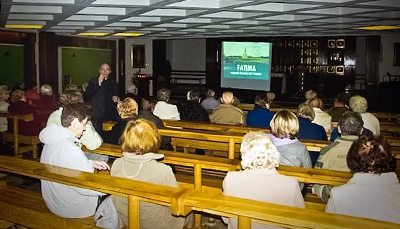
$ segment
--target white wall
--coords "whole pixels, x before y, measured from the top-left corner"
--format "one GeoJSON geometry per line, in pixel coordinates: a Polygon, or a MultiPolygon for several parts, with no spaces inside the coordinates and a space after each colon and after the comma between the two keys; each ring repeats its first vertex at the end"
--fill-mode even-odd
{"type": "Polygon", "coordinates": [[[131,81],[133,74],[139,71],[139,68],[133,68],[132,66],[131,59],[131,55],[132,45],[145,45],[145,68],[140,68],[140,72],[146,74],[152,75],[153,73],[153,58],[152,39],[146,38],[148,39],[140,38],[132,38],[130,39],[126,39],[125,42],[125,61],[126,59],[125,70],[126,75],[125,78],[125,83],[126,87],[130,86],[132,84],[131,81]]]}
{"type": "Polygon", "coordinates": [[[173,70],[187,70],[206,71],[206,39],[178,39],[176,40],[167,40],[166,45],[166,58],[170,60],[171,66],[173,70]]]}
{"type": "MultiPolygon", "coordinates": [[[[394,43],[400,43],[400,37],[397,33],[397,35],[381,35],[381,56],[382,56],[381,60],[379,64],[379,79],[381,80],[382,77],[388,72],[393,75],[400,75],[400,66],[395,66],[393,65],[394,53],[394,43]]],[[[384,79],[387,80],[387,78],[384,79]]]]}

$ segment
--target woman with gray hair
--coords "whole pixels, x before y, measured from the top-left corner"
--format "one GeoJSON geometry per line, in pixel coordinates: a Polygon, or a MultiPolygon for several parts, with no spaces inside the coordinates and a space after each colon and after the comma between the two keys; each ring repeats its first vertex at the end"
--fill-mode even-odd
{"type": "MultiPolygon", "coordinates": [[[[275,168],[279,166],[280,160],[280,154],[269,136],[261,132],[251,131],[243,137],[240,151],[241,151],[242,162],[241,163],[243,171],[236,171],[228,172],[223,182],[223,191],[224,195],[261,201],[271,203],[304,208],[304,201],[299,187],[297,178],[287,176],[279,174],[275,168]]],[[[228,225],[228,229],[237,229],[237,218],[222,218],[228,225]]],[[[269,228],[269,226],[260,224],[253,223],[252,228],[258,229],[265,228],[269,228]]]]}
{"type": "Polygon", "coordinates": [[[360,113],[362,117],[364,123],[364,127],[370,130],[374,135],[379,136],[380,134],[380,124],[378,119],[372,114],[368,112],[367,111],[368,107],[368,103],[366,99],[364,97],[357,95],[350,97],[349,104],[350,108],[352,111],[360,113]]]}

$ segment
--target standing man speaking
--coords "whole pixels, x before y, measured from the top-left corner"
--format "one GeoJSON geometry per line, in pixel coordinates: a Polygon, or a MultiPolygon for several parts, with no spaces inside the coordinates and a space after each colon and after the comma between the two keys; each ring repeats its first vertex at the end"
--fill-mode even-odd
{"type": "Polygon", "coordinates": [[[105,137],[103,132],[102,127],[103,122],[108,121],[113,121],[118,120],[118,116],[116,108],[116,104],[120,99],[118,95],[118,85],[114,78],[109,77],[111,71],[109,63],[103,63],[100,67],[99,72],[99,76],[94,78],[89,81],[87,89],[85,93],[85,97],[86,101],[91,105],[91,120],[96,130],[103,138],[105,137]]]}

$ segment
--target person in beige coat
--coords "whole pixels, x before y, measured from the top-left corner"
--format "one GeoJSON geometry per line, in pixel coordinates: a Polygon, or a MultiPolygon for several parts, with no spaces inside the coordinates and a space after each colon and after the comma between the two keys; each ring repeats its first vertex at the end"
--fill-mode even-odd
{"type": "MultiPolygon", "coordinates": [[[[123,157],[115,160],[111,168],[110,176],[114,176],[169,186],[178,187],[176,180],[171,167],[157,161],[157,159],[161,159],[165,155],[157,153],[161,144],[161,137],[155,125],[150,121],[143,119],[136,119],[128,122],[124,131],[121,137],[121,148],[123,152],[123,157]]],[[[140,229],[180,229],[184,227],[190,228],[192,221],[191,215],[186,218],[173,216],[169,207],[145,202],[140,202],[140,229]]],[[[128,226],[128,202],[127,198],[118,196],[112,196],[113,201],[118,212],[124,224],[128,226]]]]}
{"type": "Polygon", "coordinates": [[[215,109],[213,114],[210,117],[210,121],[216,123],[232,125],[241,125],[245,124],[243,112],[242,110],[234,106],[233,104],[235,101],[234,97],[232,92],[224,92],[222,95],[221,99],[221,103],[222,103],[219,107],[215,109]]]}

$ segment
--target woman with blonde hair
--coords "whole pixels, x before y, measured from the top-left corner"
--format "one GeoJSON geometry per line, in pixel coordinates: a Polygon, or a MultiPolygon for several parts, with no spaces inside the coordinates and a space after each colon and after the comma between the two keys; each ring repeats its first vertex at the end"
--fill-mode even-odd
{"type": "MultiPolygon", "coordinates": [[[[165,155],[157,153],[161,144],[161,137],[156,126],[150,121],[143,119],[137,119],[127,123],[126,127],[121,136],[121,148],[123,152],[123,157],[116,159],[111,168],[111,175],[135,180],[175,187],[178,187],[176,180],[171,167],[157,161],[165,155]]],[[[172,216],[170,208],[168,207],[146,202],[140,202],[140,229],[171,229],[169,228],[179,229],[185,227],[185,218],[172,216]]],[[[120,216],[124,224],[128,225],[128,201],[126,197],[112,196],[113,201],[120,216]]]]}
{"type": "Polygon", "coordinates": [[[123,100],[117,103],[117,111],[121,119],[112,127],[110,139],[110,143],[115,144],[119,144],[119,139],[121,136],[128,122],[135,119],[138,114],[138,105],[134,99],[130,97],[128,97],[123,100]]]}
{"type": "MultiPolygon", "coordinates": [[[[280,154],[269,136],[261,132],[252,131],[244,135],[240,150],[242,159],[241,164],[243,171],[236,171],[228,172],[223,182],[223,191],[224,195],[237,197],[290,206],[305,208],[304,201],[299,187],[297,178],[282,175],[277,172],[276,167],[279,167],[280,159],[280,154]]],[[[228,224],[228,229],[237,229],[237,218],[222,219],[228,224]]],[[[252,228],[258,229],[265,228],[269,226],[253,223],[252,228]]]]}
{"type": "MultiPolygon", "coordinates": [[[[298,119],[295,114],[287,110],[281,110],[276,113],[271,121],[270,125],[271,133],[269,135],[277,148],[281,155],[281,159],[280,164],[284,165],[302,167],[311,168],[312,166],[310,155],[305,145],[297,139],[299,131],[299,123],[298,119]]],[[[304,185],[301,182],[300,187],[302,189],[304,185]]]]}

